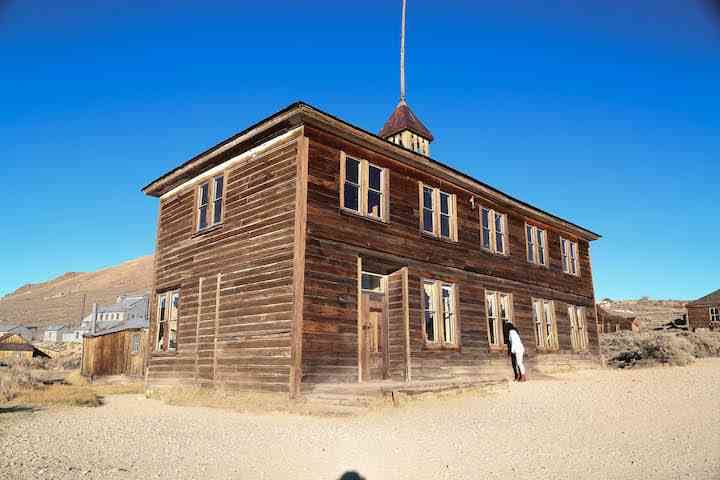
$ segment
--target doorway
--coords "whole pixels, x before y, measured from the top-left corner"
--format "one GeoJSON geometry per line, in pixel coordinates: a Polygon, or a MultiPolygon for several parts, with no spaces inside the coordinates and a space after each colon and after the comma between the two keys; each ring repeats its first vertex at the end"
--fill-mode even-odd
{"type": "Polygon", "coordinates": [[[387,378],[388,328],[386,290],[387,281],[385,276],[362,271],[360,280],[361,284],[361,290],[359,312],[359,350],[361,381],[381,380],[387,378]]]}

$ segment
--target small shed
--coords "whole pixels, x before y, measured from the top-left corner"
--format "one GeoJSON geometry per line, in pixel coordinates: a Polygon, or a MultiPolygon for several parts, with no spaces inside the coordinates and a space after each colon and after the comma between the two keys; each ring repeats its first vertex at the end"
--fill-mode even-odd
{"type": "Polygon", "coordinates": [[[5,359],[16,359],[49,358],[51,357],[34,346],[19,334],[15,333],[11,333],[0,337],[0,360],[5,359]]]}
{"type": "Polygon", "coordinates": [[[688,323],[691,330],[703,329],[720,330],[720,289],[713,292],[687,304],[688,323]]]}
{"type": "Polygon", "coordinates": [[[62,334],[66,326],[60,325],[51,325],[46,328],[43,339],[46,342],[62,342],[62,334]]]}
{"type": "Polygon", "coordinates": [[[638,319],[631,314],[627,314],[614,311],[610,311],[598,306],[597,311],[598,326],[600,330],[600,333],[610,333],[622,331],[634,331],[636,332],[640,330],[640,323],[638,319]]]}
{"type": "Polygon", "coordinates": [[[109,328],[95,332],[86,333],[83,339],[83,345],[81,373],[85,376],[120,375],[143,376],[145,347],[147,343],[148,325],[147,319],[136,319],[124,321],[109,328]]]}

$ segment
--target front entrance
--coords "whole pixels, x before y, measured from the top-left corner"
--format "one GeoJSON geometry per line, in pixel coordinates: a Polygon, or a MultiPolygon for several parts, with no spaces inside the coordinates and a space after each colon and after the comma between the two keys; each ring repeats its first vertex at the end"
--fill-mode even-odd
{"type": "Polygon", "coordinates": [[[360,354],[360,368],[362,381],[387,379],[387,355],[388,349],[385,280],[383,276],[362,272],[362,283],[359,324],[360,330],[359,342],[360,354]]]}

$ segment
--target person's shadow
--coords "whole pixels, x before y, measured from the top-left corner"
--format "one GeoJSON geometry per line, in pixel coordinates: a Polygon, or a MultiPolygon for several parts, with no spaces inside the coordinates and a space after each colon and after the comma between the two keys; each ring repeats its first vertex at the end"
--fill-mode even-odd
{"type": "Polygon", "coordinates": [[[355,471],[347,471],[338,479],[341,480],[366,480],[364,477],[360,476],[360,474],[355,471]]]}

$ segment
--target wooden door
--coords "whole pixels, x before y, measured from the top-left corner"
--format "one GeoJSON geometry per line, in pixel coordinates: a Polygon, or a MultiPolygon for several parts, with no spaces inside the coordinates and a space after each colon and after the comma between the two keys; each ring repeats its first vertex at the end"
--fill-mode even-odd
{"type": "Polygon", "coordinates": [[[361,298],[361,312],[360,325],[362,330],[360,337],[360,354],[362,378],[363,381],[383,379],[387,377],[387,317],[385,309],[385,293],[363,292],[361,298]]]}

